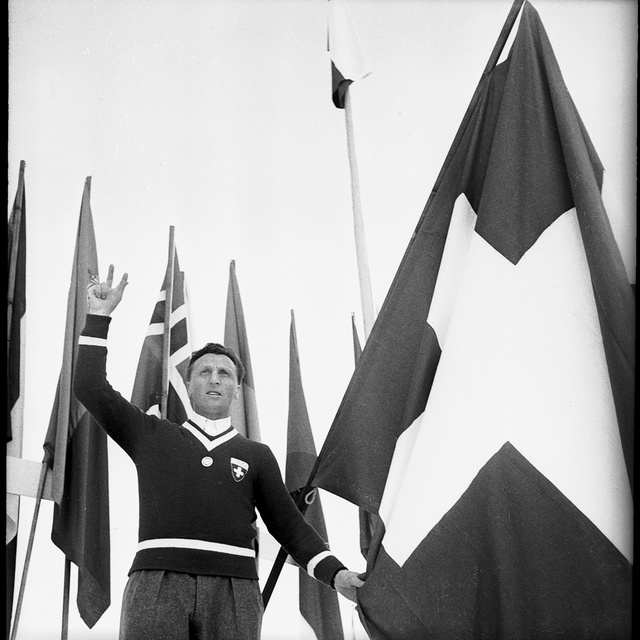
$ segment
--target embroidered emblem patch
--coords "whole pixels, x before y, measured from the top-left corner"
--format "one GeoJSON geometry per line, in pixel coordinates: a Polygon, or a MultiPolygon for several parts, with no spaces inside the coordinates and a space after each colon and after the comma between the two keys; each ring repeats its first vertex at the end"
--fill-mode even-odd
{"type": "Polygon", "coordinates": [[[230,461],[232,477],[236,482],[240,482],[244,478],[248,471],[249,467],[248,463],[238,459],[231,457],[230,461]]]}

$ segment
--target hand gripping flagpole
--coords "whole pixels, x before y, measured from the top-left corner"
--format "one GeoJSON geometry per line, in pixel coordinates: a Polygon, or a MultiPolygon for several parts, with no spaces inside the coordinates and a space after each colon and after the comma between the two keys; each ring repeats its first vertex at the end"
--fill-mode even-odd
{"type": "MultiPolygon", "coordinates": [[[[483,91],[487,77],[495,67],[507,41],[524,1],[525,0],[514,0],[514,1],[478,84],[456,135],[422,214],[419,225],[439,187],[443,177],[460,142],[476,104],[483,91]]],[[[314,490],[313,483],[326,449],[331,445],[330,439],[334,429],[330,429],[305,486],[300,492],[296,504],[303,514],[306,509],[304,498],[314,490]]],[[[264,588],[263,593],[263,602],[266,607],[288,554],[285,550],[281,548],[264,588]]]]}
{"type": "Polygon", "coordinates": [[[169,379],[171,348],[171,318],[173,297],[175,254],[174,226],[170,226],[168,261],[168,266],[167,270],[168,278],[165,294],[164,333],[163,338],[162,365],[162,376],[161,405],[160,409],[162,418],[166,418],[167,414],[169,390],[169,379]]]}

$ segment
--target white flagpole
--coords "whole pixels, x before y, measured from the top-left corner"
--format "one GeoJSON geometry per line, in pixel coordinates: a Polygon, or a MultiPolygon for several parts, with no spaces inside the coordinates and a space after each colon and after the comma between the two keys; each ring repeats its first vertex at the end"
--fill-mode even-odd
{"type": "Polygon", "coordinates": [[[356,252],[363,317],[365,340],[369,337],[375,318],[365,233],[360,194],[359,175],[355,147],[350,89],[346,89],[345,96],[345,116],[348,154],[351,177],[351,184],[356,252]]]}

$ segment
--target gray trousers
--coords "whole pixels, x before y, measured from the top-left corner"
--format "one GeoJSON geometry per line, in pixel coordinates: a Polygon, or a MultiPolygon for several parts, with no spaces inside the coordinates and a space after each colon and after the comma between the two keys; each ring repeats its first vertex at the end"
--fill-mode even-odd
{"type": "Polygon", "coordinates": [[[120,640],[260,640],[263,604],[258,581],[240,578],[196,575],[152,570],[144,570],[132,573],[125,588],[120,623],[120,640]]]}

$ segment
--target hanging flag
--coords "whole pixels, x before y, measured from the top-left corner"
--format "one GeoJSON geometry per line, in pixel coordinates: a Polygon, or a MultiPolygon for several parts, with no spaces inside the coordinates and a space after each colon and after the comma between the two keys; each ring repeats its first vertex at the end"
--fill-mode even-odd
{"type": "Polygon", "coordinates": [[[367,580],[358,593],[360,616],[371,638],[457,637],[530,639],[547,637],[630,638],[631,614],[635,300],[601,198],[603,169],[569,93],[537,11],[525,1],[518,31],[507,60],[484,74],[391,287],[320,454],[314,483],[381,516],[367,560],[367,580]]]}
{"type": "MultiPolygon", "coordinates": [[[[21,160],[18,184],[7,231],[8,243],[7,334],[7,437],[6,456],[19,458],[22,456],[24,394],[24,373],[26,293],[26,199],[24,181],[25,162],[21,160]]],[[[20,502],[20,495],[6,493],[6,575],[7,637],[9,637],[14,593],[18,526],[20,502]]]]}
{"type": "Polygon", "coordinates": [[[260,441],[260,432],[253,375],[246,327],[240,293],[235,270],[235,262],[233,259],[230,263],[224,334],[224,344],[235,351],[240,358],[245,368],[245,374],[238,399],[231,405],[231,421],[237,431],[251,440],[260,441]]]}
{"type": "Polygon", "coordinates": [[[170,334],[167,409],[165,418],[177,424],[182,424],[187,420],[190,404],[185,383],[187,370],[192,351],[190,343],[188,297],[184,272],[180,270],[177,252],[174,246],[172,265],[168,260],[166,272],[152,315],[139,360],[132,392],[131,402],[145,412],[157,416],[161,415],[163,387],[163,349],[165,345],[165,316],[167,292],[173,273],[172,288],[172,303],[170,317],[170,334]]]}
{"type": "MultiPolygon", "coordinates": [[[[303,390],[294,314],[292,309],[291,314],[290,339],[289,408],[288,413],[287,452],[285,474],[285,483],[294,500],[297,500],[298,493],[304,490],[307,480],[316,460],[316,451],[303,390]]],[[[327,586],[310,577],[307,572],[299,569],[299,604],[301,614],[313,630],[318,640],[343,640],[344,636],[343,631],[337,593],[327,586]]],[[[328,541],[327,532],[320,497],[317,489],[313,489],[308,498],[305,517],[325,541],[328,541]]]]}
{"type": "Polygon", "coordinates": [[[87,177],[84,186],[68,301],[62,366],[47,434],[44,445],[46,462],[52,470],[52,495],[55,502],[52,535],[52,540],[78,568],[78,583],[77,606],[83,620],[91,629],[110,604],[110,553],[107,436],[89,413],[75,398],[72,387],[73,373],[79,334],[84,326],[87,309],[87,287],[90,282],[90,274],[98,275],[98,261],[90,203],[91,178],[87,177]]]}
{"type": "Polygon", "coordinates": [[[335,106],[341,109],[345,109],[345,95],[350,84],[366,77],[371,73],[364,55],[359,38],[354,28],[347,6],[340,0],[329,0],[328,9],[328,49],[331,60],[332,82],[332,99],[335,106]]]}

